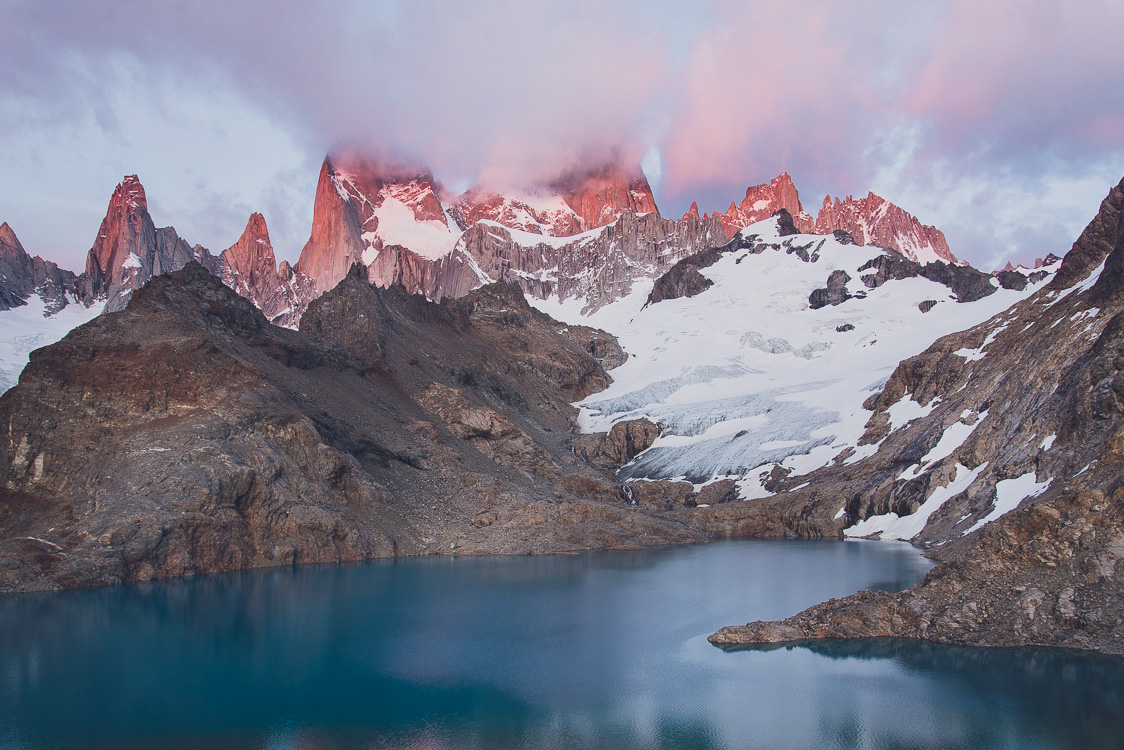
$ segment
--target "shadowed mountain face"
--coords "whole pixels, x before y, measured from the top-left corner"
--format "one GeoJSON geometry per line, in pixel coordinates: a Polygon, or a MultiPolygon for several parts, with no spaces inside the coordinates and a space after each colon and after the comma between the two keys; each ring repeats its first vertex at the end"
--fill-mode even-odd
{"type": "Polygon", "coordinates": [[[637,513],[620,501],[616,484],[572,455],[568,445],[574,410],[568,403],[604,386],[608,376],[591,352],[620,356],[612,337],[575,326],[567,329],[528,307],[519,290],[496,284],[440,306],[398,289],[381,290],[366,284],[358,269],[309,307],[300,332],[270,326],[258,310],[197,264],[154,278],[134,293],[127,309],[78,328],[57,344],[35,352],[18,385],[0,399],[0,414],[11,437],[0,446],[0,591],[93,585],[260,566],[450,552],[536,552],[691,541],[701,538],[677,523],[637,513]]]}
{"type": "Polygon", "coordinates": [[[823,532],[847,525],[847,534],[888,536],[930,543],[940,564],[918,585],[900,594],[864,593],[816,606],[785,621],[726,628],[711,638],[719,643],[752,643],[840,637],[899,636],[978,645],[1062,645],[1124,654],[1124,376],[1124,181],[1110,192],[1099,213],[1066,257],[1057,277],[1044,289],[983,324],[939,340],[925,352],[901,363],[880,393],[868,402],[874,411],[861,444],[870,448],[870,456],[849,466],[844,460],[811,475],[805,489],[768,498],[772,506],[801,508],[807,523],[823,532]]]}

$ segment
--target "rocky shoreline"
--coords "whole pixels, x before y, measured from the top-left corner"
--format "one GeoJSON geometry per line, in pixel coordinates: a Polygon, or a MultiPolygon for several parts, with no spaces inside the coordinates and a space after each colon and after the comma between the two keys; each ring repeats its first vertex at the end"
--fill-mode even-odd
{"type": "Polygon", "coordinates": [[[883,536],[917,512],[927,514],[913,541],[924,543],[939,564],[918,585],[896,594],[864,592],[823,603],[783,620],[726,627],[709,637],[717,645],[780,643],[816,639],[901,637],[975,646],[1062,646],[1124,655],[1124,412],[1124,180],[1106,198],[1099,213],[1066,256],[1055,280],[1045,289],[981,326],[940,340],[926,352],[902,363],[870,405],[874,410],[863,443],[878,446],[874,454],[846,468],[829,467],[817,472],[791,502],[805,502],[811,516],[823,518],[841,504],[847,526],[883,536]],[[894,429],[889,411],[907,401],[933,408],[903,429],[894,429]],[[966,436],[954,450],[936,450],[951,428],[966,436]],[[944,499],[933,507],[928,502],[935,495],[944,499]]]}

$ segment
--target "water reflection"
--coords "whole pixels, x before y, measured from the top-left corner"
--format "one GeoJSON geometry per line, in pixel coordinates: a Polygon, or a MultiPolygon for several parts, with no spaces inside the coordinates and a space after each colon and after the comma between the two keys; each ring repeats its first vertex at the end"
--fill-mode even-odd
{"type": "MultiPolygon", "coordinates": [[[[961,740],[966,747],[1008,747],[1010,735],[1034,736],[1047,747],[1116,748],[1124,746],[1124,658],[1063,649],[1033,648],[975,648],[903,639],[880,638],[855,640],[817,640],[778,645],[721,646],[722,650],[732,654],[802,650],[833,661],[890,662],[907,674],[933,683],[946,707],[945,720],[958,711],[990,715],[990,721],[982,722],[961,740]]],[[[844,738],[856,736],[853,717],[841,721],[830,731],[839,747],[863,747],[844,738]]]]}
{"type": "Polygon", "coordinates": [[[896,643],[821,643],[802,648],[724,653],[705,642],[705,636],[725,624],[785,616],[816,602],[863,588],[901,589],[919,579],[930,565],[907,546],[882,543],[736,542],[634,553],[607,553],[562,557],[407,560],[358,565],[261,571],[107,589],[0,598],[0,747],[511,748],[925,747],[940,746],[1023,747],[1112,746],[1108,739],[1124,737],[1119,722],[1120,662],[1052,652],[1007,652],[1006,663],[992,653],[896,643]],[[1059,684],[1080,697],[1050,698],[1059,684]]]}

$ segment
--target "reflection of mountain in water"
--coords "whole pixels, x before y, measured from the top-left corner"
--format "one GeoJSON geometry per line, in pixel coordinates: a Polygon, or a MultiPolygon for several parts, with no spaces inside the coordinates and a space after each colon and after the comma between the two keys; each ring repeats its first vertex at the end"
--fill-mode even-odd
{"type": "MultiPolygon", "coordinates": [[[[923,674],[949,684],[964,702],[977,701],[984,705],[1011,705],[1064,747],[1119,748],[1124,740],[1124,658],[1066,649],[1032,648],[979,648],[938,644],[920,640],[878,638],[874,639],[825,639],[783,644],[769,644],[720,647],[727,651],[769,651],[799,648],[833,660],[891,660],[912,673],[923,674]]],[[[975,747],[1008,746],[999,735],[980,736],[975,747]]],[[[1004,725],[997,708],[996,729],[1004,725]]]]}

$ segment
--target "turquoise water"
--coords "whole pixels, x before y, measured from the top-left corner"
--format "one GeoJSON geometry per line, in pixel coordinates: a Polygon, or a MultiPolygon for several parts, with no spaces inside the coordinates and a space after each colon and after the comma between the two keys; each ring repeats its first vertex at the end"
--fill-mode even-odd
{"type": "Polygon", "coordinates": [[[813,603],[864,588],[900,589],[920,578],[929,565],[905,544],[851,542],[727,542],[695,547],[552,557],[427,559],[261,571],[84,591],[0,597],[0,747],[251,748],[983,748],[1124,747],[1124,661],[1064,651],[964,649],[894,641],[834,642],[814,646],[723,652],[704,639],[722,625],[788,615],[813,603]]]}

